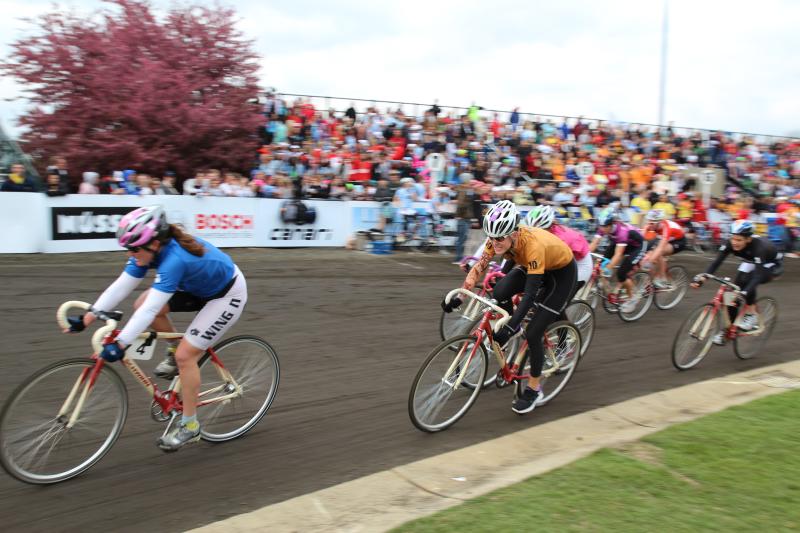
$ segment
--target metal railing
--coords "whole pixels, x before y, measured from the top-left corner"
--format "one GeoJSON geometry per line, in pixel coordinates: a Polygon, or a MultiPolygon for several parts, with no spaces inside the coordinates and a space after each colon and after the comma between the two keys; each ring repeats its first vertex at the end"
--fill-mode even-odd
{"type": "MultiPolygon", "coordinates": [[[[356,109],[357,114],[364,114],[367,107],[375,107],[379,105],[409,106],[413,108],[411,115],[416,118],[422,117],[425,111],[433,107],[434,103],[424,103],[331,96],[280,92],[275,92],[278,96],[310,99],[313,103],[317,101],[324,101],[323,109],[332,109],[338,112],[342,112],[350,107],[350,103],[360,103],[365,104],[362,109],[356,109]]],[[[521,118],[520,123],[533,120],[540,122],[552,120],[555,126],[565,119],[573,124],[580,120],[586,123],[605,124],[614,123],[646,127],[652,129],[658,129],[668,126],[641,122],[614,121],[607,119],[594,118],[582,116],[558,115],[539,113],[519,112],[521,118]]],[[[784,136],[778,135],[684,126],[672,126],[673,131],[688,135],[698,132],[708,134],[721,131],[727,134],[736,135],[755,139],[761,142],[772,143],[783,140],[798,141],[800,137],[784,136]]],[[[470,109],[469,107],[435,104],[446,114],[454,111],[464,114],[470,109]]],[[[481,112],[511,115],[512,111],[487,108],[481,108],[481,112]]]]}

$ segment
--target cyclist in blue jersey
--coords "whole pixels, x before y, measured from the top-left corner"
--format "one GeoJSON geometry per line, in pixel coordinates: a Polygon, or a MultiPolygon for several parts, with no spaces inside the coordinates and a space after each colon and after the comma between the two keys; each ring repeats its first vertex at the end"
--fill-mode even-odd
{"type": "Polygon", "coordinates": [[[180,227],[168,223],[162,206],[138,208],[122,217],[117,232],[117,242],[128,250],[129,258],[123,272],[100,296],[85,315],[70,319],[70,332],[81,331],[95,320],[98,313],[112,310],[138,286],[149,268],[157,269],[153,286],[139,296],[134,305],[135,311],[114,342],[105,345],[99,355],[108,361],[117,361],[123,358],[127,347],[148,327],[160,332],[176,332],[168,315],[169,311],[198,313],[177,345],[173,344],[168,348],[167,358],[156,367],[156,376],[172,379],[179,371],[181,378],[183,413],[181,423],[158,441],[158,446],[166,451],[176,450],[188,443],[199,441],[200,426],[196,416],[196,405],[201,382],[198,361],[205,351],[238,321],[247,301],[247,288],[244,276],[229,256],[207,242],[184,232],[180,227]]]}
{"type": "Polygon", "coordinates": [[[605,255],[610,261],[606,268],[610,270],[617,266],[617,278],[618,282],[616,292],[623,286],[628,300],[621,306],[622,312],[630,312],[635,309],[637,302],[633,295],[633,281],[628,278],[628,274],[641,260],[643,256],[644,238],[636,227],[619,220],[619,214],[612,208],[606,208],[597,216],[598,231],[589,247],[591,252],[594,252],[604,236],[608,239],[609,243],[605,251],[605,255]]]}

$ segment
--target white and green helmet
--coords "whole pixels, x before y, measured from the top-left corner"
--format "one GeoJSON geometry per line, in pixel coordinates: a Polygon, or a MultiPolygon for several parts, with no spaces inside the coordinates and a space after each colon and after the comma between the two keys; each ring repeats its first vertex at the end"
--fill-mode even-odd
{"type": "Polygon", "coordinates": [[[525,220],[526,225],[543,229],[547,229],[553,224],[555,216],[555,212],[551,205],[540,205],[532,208],[528,213],[525,220]]]}

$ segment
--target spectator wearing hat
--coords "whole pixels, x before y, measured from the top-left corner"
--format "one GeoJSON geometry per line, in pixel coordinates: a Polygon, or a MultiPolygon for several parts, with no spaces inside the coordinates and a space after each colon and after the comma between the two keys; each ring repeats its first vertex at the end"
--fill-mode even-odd
{"type": "Polygon", "coordinates": [[[96,172],[83,172],[83,180],[79,187],[78,194],[99,194],[100,192],[97,183],[100,175],[96,172]]]}

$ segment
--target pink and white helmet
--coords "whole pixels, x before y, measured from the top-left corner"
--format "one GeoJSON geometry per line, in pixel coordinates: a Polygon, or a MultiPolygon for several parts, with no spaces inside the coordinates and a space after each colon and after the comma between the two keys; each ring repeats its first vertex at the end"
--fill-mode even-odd
{"type": "Polygon", "coordinates": [[[136,209],[126,214],[120,221],[116,234],[118,242],[122,247],[130,248],[133,247],[144,246],[156,238],[163,237],[166,233],[168,226],[164,209],[160,206],[150,206],[136,209]]]}

